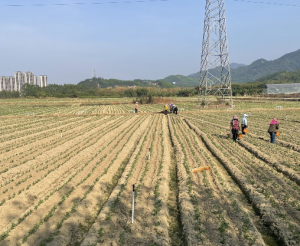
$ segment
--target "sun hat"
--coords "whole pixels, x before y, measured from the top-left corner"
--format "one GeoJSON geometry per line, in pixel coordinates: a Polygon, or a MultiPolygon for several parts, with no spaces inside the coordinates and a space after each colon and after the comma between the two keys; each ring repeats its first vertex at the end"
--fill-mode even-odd
{"type": "Polygon", "coordinates": [[[237,119],[239,118],[235,115],[234,114],[233,119],[237,119]]]}

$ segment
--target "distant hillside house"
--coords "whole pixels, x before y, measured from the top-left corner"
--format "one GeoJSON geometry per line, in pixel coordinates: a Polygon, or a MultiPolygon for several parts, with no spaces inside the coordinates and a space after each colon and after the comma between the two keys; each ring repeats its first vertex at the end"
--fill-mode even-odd
{"type": "Polygon", "coordinates": [[[267,94],[287,94],[300,93],[300,83],[289,83],[287,84],[266,84],[264,89],[263,90],[264,93],[267,94]]]}

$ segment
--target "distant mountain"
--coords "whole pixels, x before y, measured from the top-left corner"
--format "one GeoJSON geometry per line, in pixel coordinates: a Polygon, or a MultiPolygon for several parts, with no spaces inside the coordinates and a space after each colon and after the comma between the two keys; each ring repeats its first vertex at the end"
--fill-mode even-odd
{"type": "Polygon", "coordinates": [[[239,67],[246,66],[245,64],[233,63],[231,63],[230,66],[231,69],[235,69],[239,67]]]}
{"type": "MultiPolygon", "coordinates": [[[[245,64],[233,63],[231,63],[230,66],[231,69],[235,69],[239,67],[246,66],[245,64]]],[[[194,73],[187,76],[193,78],[195,79],[198,79],[199,81],[199,72],[196,72],[198,73],[194,73]]]]}
{"type": "Polygon", "coordinates": [[[199,85],[199,79],[192,78],[187,76],[179,75],[171,75],[167,77],[162,80],[171,83],[172,85],[174,81],[175,82],[175,86],[180,87],[188,87],[195,86],[199,85]]]}
{"type": "MultiPolygon", "coordinates": [[[[286,71],[292,71],[300,69],[300,50],[289,53],[273,61],[269,61],[264,59],[259,59],[255,61],[251,64],[246,66],[240,66],[236,68],[231,70],[231,78],[233,83],[239,83],[252,82],[257,80],[265,76],[278,72],[285,70],[286,71]]],[[[195,79],[199,79],[200,75],[200,72],[188,76],[195,79]]],[[[211,73],[216,74],[216,70],[212,68],[211,73]]]]}

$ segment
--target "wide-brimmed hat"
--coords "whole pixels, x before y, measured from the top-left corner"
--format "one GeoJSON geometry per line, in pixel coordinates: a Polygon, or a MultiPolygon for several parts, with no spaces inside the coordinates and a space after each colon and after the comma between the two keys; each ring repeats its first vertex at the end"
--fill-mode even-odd
{"type": "Polygon", "coordinates": [[[233,117],[234,120],[239,118],[235,115],[233,117]]]}

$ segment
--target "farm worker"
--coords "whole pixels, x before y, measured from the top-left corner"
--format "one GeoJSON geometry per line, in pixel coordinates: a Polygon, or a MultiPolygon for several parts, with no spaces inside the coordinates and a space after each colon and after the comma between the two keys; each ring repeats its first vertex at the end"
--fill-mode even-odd
{"type": "Polygon", "coordinates": [[[248,128],[247,120],[247,116],[249,115],[245,114],[244,114],[241,122],[242,132],[244,134],[245,134],[244,131],[244,129],[248,128]]]}
{"type": "Polygon", "coordinates": [[[178,109],[176,105],[173,105],[173,111],[176,115],[178,110],[178,109]]]}
{"type": "Polygon", "coordinates": [[[170,114],[173,110],[173,103],[171,101],[170,108],[170,114]]]}
{"type": "Polygon", "coordinates": [[[135,107],[135,113],[138,113],[138,102],[136,102],[135,107]]]}
{"type": "Polygon", "coordinates": [[[279,125],[277,120],[275,117],[270,123],[270,125],[268,131],[270,135],[270,141],[273,145],[275,143],[276,135],[277,130],[279,129],[279,125]]]}
{"type": "Polygon", "coordinates": [[[232,120],[231,120],[230,124],[232,131],[233,137],[233,141],[236,142],[237,140],[239,128],[239,124],[238,117],[235,115],[234,115],[232,120]]]}
{"type": "Polygon", "coordinates": [[[165,104],[164,108],[165,110],[164,114],[165,113],[166,116],[167,114],[168,108],[168,104],[165,104]]]}

